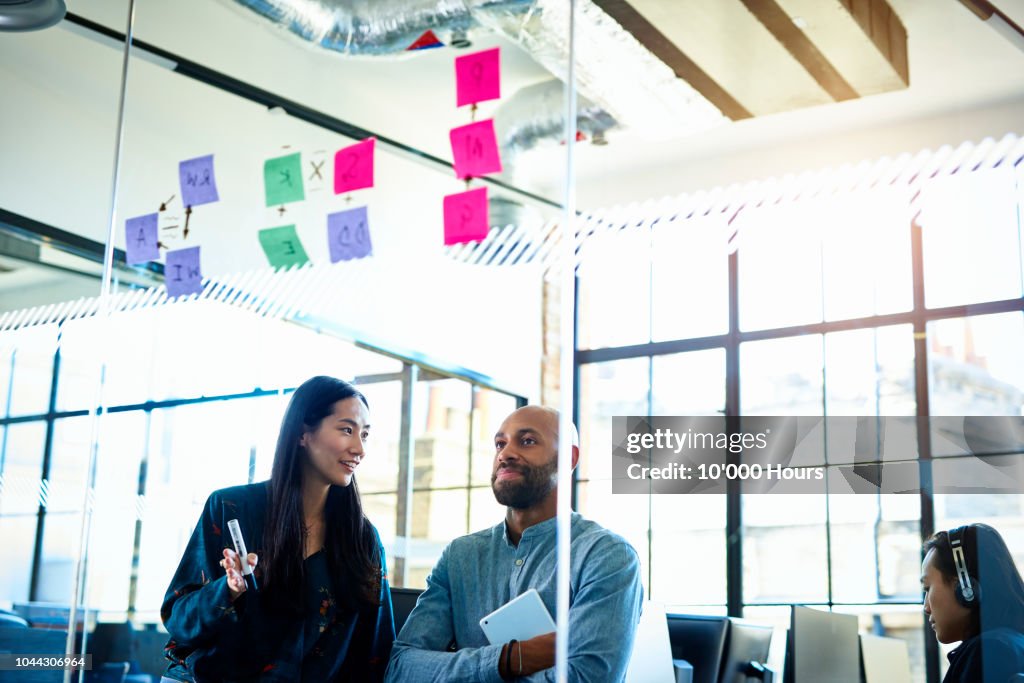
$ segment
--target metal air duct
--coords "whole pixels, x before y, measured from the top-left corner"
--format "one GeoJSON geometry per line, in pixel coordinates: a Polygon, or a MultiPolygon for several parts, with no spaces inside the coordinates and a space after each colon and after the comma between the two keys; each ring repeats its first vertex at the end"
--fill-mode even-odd
{"type": "MultiPolygon", "coordinates": [[[[343,54],[359,56],[404,55],[429,30],[454,45],[467,45],[467,31],[483,27],[515,42],[555,76],[564,79],[568,63],[568,3],[563,0],[231,0],[258,13],[307,40],[343,54]]],[[[603,108],[624,126],[635,127],[657,138],[662,133],[694,133],[726,121],[719,111],[644,47],[591,0],[578,0],[576,7],[577,39],[576,70],[579,92],[603,108]]]]}
{"type": "Polygon", "coordinates": [[[64,18],[66,11],[64,0],[0,0],[0,32],[24,32],[45,29],[58,23],[64,18]]]}

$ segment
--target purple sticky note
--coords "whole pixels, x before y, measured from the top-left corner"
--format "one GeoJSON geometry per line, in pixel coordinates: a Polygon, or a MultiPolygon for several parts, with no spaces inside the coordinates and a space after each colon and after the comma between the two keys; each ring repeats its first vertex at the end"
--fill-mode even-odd
{"type": "Polygon", "coordinates": [[[457,95],[457,107],[500,98],[500,48],[495,48],[459,57],[455,59],[457,95]]]}
{"type": "Polygon", "coordinates": [[[444,208],[444,245],[450,245],[474,241],[480,241],[487,237],[489,229],[488,198],[487,188],[485,187],[445,196],[443,204],[444,208]]]}
{"type": "Polygon", "coordinates": [[[169,297],[175,297],[202,292],[202,276],[200,266],[200,247],[196,246],[167,252],[164,273],[166,286],[169,297]]]}
{"type": "Polygon", "coordinates": [[[372,248],[368,224],[366,206],[334,213],[328,215],[328,235],[330,258],[332,263],[366,257],[372,254],[372,248]]]}
{"type": "Polygon", "coordinates": [[[205,156],[179,162],[179,176],[183,205],[188,207],[219,201],[214,174],[214,155],[205,156]]]}
{"type": "Polygon", "coordinates": [[[375,138],[371,138],[337,151],[334,160],[334,193],[336,194],[359,189],[373,187],[374,183],[374,160],[375,138]]]}
{"type": "Polygon", "coordinates": [[[126,219],[125,227],[126,263],[131,264],[145,263],[159,258],[158,237],[158,213],[154,213],[126,219]]]}
{"type": "Polygon", "coordinates": [[[452,129],[450,135],[456,177],[461,178],[482,176],[491,173],[501,173],[502,166],[498,149],[493,119],[488,119],[452,129]]]}

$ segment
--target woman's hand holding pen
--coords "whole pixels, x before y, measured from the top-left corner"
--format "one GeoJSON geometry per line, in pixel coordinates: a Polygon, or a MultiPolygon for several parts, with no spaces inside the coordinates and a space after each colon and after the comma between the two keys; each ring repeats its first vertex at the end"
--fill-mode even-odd
{"type": "MultiPolygon", "coordinates": [[[[219,563],[221,567],[225,569],[228,588],[230,593],[230,599],[233,602],[243,593],[247,590],[245,580],[242,573],[242,567],[240,559],[237,553],[233,549],[225,548],[223,551],[223,558],[219,563]]],[[[251,567],[255,567],[258,560],[256,553],[248,553],[247,560],[251,567]]]]}

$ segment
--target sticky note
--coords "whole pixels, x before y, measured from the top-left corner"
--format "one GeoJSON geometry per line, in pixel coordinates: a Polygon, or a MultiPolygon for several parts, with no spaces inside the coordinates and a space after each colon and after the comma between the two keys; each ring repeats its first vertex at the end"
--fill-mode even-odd
{"type": "Polygon", "coordinates": [[[126,263],[131,264],[145,263],[159,258],[158,237],[158,213],[154,213],[127,219],[125,225],[126,263]]]}
{"type": "Polygon", "coordinates": [[[215,202],[219,200],[214,173],[214,159],[213,154],[184,161],[179,163],[179,178],[183,206],[192,207],[208,203],[215,202]]]}
{"type": "Polygon", "coordinates": [[[500,48],[495,48],[457,57],[455,61],[457,98],[457,107],[489,100],[498,99],[500,95],[500,48]]]}
{"type": "Polygon", "coordinates": [[[258,235],[261,246],[267,256],[271,266],[278,268],[305,264],[309,260],[296,231],[295,225],[280,226],[259,231],[258,235]]]}
{"type": "Polygon", "coordinates": [[[328,215],[328,237],[330,257],[332,263],[366,257],[372,253],[372,248],[369,231],[367,212],[366,206],[334,213],[328,215]]]}
{"type": "Polygon", "coordinates": [[[450,245],[473,241],[480,241],[487,237],[489,229],[488,200],[487,188],[485,187],[445,196],[444,201],[444,245],[450,245]]]}
{"type": "Polygon", "coordinates": [[[304,194],[300,152],[288,155],[269,159],[264,162],[264,179],[266,202],[267,207],[303,200],[304,194]]]}
{"type": "Polygon", "coordinates": [[[374,183],[374,161],[375,139],[371,137],[363,141],[337,151],[334,160],[334,193],[338,194],[359,189],[373,187],[374,183]]]}
{"type": "Polygon", "coordinates": [[[196,246],[167,252],[164,273],[168,296],[175,297],[202,292],[202,277],[200,265],[200,247],[196,246]]]}
{"type": "Polygon", "coordinates": [[[492,173],[501,173],[502,166],[498,149],[493,119],[488,119],[452,129],[450,135],[456,178],[478,177],[492,173]]]}

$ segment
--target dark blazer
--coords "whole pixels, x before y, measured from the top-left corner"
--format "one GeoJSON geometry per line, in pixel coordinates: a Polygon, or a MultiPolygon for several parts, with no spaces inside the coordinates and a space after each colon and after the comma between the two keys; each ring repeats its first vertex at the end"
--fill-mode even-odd
{"type": "Polygon", "coordinates": [[[165,676],[175,680],[208,683],[234,681],[382,681],[395,634],[383,547],[377,537],[382,569],[380,606],[346,611],[336,592],[345,588],[328,570],[325,552],[315,553],[305,560],[304,613],[286,614],[262,605],[259,592],[246,591],[232,604],[223,569],[219,565],[224,548],[234,548],[225,524],[232,519],[238,519],[249,552],[261,553],[268,502],[269,482],[217,490],[209,497],[166,594],[160,613],[171,638],[164,651],[170,662],[165,676]]]}

